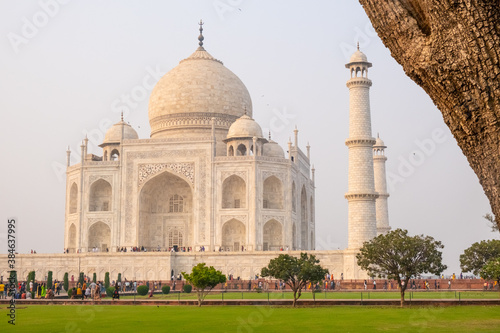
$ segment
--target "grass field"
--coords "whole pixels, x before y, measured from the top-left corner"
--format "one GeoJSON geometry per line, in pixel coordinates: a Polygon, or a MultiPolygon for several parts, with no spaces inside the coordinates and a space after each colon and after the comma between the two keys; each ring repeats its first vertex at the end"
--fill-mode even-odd
{"type": "MultiPolygon", "coordinates": [[[[450,291],[435,292],[415,291],[416,292],[407,291],[405,295],[405,300],[416,299],[500,299],[500,292],[495,292],[461,291],[460,292],[450,291]]],[[[400,299],[400,295],[399,291],[353,291],[349,292],[320,292],[315,294],[315,299],[395,299],[400,299]]],[[[235,299],[268,299],[268,292],[259,293],[255,292],[229,292],[225,293],[217,292],[212,292],[205,298],[210,299],[222,299],[226,300],[235,299]]],[[[154,299],[170,299],[175,300],[180,299],[196,299],[196,294],[194,291],[190,294],[182,293],[171,293],[166,295],[158,294],[154,294],[154,299]]],[[[292,299],[294,295],[290,292],[275,292],[269,291],[269,299],[292,299]]],[[[312,299],[314,295],[309,291],[303,292],[300,299],[312,299]]],[[[149,296],[140,296],[136,295],[136,299],[149,299],[149,296]]],[[[132,299],[135,297],[129,295],[120,297],[126,299],[132,299]]]]}
{"type": "Polygon", "coordinates": [[[15,328],[7,323],[7,311],[4,307],[0,311],[0,332],[93,332],[117,332],[121,333],[132,332],[204,332],[330,332],[500,332],[500,306],[430,307],[418,308],[343,306],[295,308],[287,307],[243,306],[208,306],[199,308],[195,306],[53,306],[26,306],[21,308],[18,304],[15,328]]]}

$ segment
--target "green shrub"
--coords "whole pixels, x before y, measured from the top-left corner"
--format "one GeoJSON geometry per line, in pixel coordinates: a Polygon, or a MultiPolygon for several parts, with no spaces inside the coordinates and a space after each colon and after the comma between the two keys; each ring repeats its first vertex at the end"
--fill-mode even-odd
{"type": "Polygon", "coordinates": [[[106,293],[108,297],[112,297],[115,290],[115,287],[109,287],[107,288],[106,289],[106,293]]]}
{"type": "Polygon", "coordinates": [[[255,287],[255,291],[258,293],[262,293],[262,288],[257,287],[256,289],[255,287]]]}
{"type": "Polygon", "coordinates": [[[67,290],[68,298],[71,298],[72,294],[72,289],[68,289],[70,290],[67,290]]]}
{"type": "Polygon", "coordinates": [[[110,272],[106,272],[105,275],[105,287],[107,290],[110,286],[109,273],[110,272]]]}
{"type": "Polygon", "coordinates": [[[95,284],[97,281],[96,274],[94,271],[93,276],[92,282],[93,281],[95,284]]]}
{"type": "Polygon", "coordinates": [[[53,272],[51,271],[48,272],[47,285],[47,290],[50,289],[52,289],[53,277],[53,272]]]}
{"type": "Polygon", "coordinates": [[[68,291],[69,287],[68,273],[66,272],[64,275],[63,284],[64,290],[67,291],[68,291]]]}
{"type": "Polygon", "coordinates": [[[147,286],[145,285],[141,285],[137,287],[137,293],[142,296],[143,296],[147,295],[148,291],[149,291],[147,286]]]}
{"type": "Polygon", "coordinates": [[[170,290],[170,286],[164,285],[162,288],[162,293],[165,294],[169,294],[170,290]]]}
{"type": "Polygon", "coordinates": [[[183,289],[185,293],[191,293],[192,289],[192,285],[188,284],[187,284],[183,286],[183,289]]]}

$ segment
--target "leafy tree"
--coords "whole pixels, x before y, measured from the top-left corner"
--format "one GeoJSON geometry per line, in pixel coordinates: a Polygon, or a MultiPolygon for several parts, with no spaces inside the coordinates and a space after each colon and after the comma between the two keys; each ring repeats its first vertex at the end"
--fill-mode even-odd
{"type": "Polygon", "coordinates": [[[92,280],[95,284],[97,282],[96,273],[96,272],[93,273],[93,278],[92,280]]]}
{"type": "Polygon", "coordinates": [[[371,277],[387,278],[396,280],[400,289],[401,299],[401,306],[404,306],[404,295],[410,279],[424,273],[430,273],[438,275],[447,268],[442,262],[442,253],[438,250],[444,247],[441,242],[435,241],[432,237],[423,235],[409,236],[407,230],[397,229],[384,234],[380,235],[367,242],[365,242],[356,257],[358,265],[369,273],[371,277]]]}
{"type": "Polygon", "coordinates": [[[47,284],[47,290],[50,289],[52,289],[53,272],[52,271],[48,271],[47,284]]]}
{"type": "Polygon", "coordinates": [[[406,74],[416,83],[422,87],[442,113],[444,121],[450,129],[472,168],[478,177],[492,208],[498,226],[500,226],[500,165],[500,125],[500,81],[497,76],[500,67],[498,58],[500,46],[500,6],[498,1],[484,0],[446,0],[408,0],[404,1],[384,0],[359,0],[385,46],[390,49],[392,57],[401,64],[406,74]]]}
{"type": "Polygon", "coordinates": [[[118,273],[117,280],[116,282],[119,283],[117,282],[121,282],[121,273],[118,273]]]}
{"type": "Polygon", "coordinates": [[[487,264],[482,268],[480,277],[486,280],[495,280],[500,287],[500,257],[497,257],[497,258],[489,260],[487,264]]]}
{"type": "Polygon", "coordinates": [[[302,290],[309,283],[314,284],[322,280],[328,271],[319,265],[319,260],[316,259],[314,255],[309,255],[306,253],[301,253],[299,258],[285,254],[280,254],[277,258],[271,259],[267,267],[262,268],[261,272],[261,276],[266,277],[273,277],[284,281],[291,289],[294,295],[293,306],[296,307],[297,299],[300,298],[302,290]]]}
{"type": "Polygon", "coordinates": [[[109,272],[106,272],[105,275],[105,282],[104,280],[105,287],[107,290],[110,286],[109,272]]]}
{"type": "Polygon", "coordinates": [[[481,270],[486,264],[490,260],[495,258],[500,257],[500,240],[483,240],[483,241],[474,243],[468,248],[460,256],[460,266],[463,272],[472,272],[476,275],[480,275],[481,270]]]}
{"type": "Polygon", "coordinates": [[[65,291],[68,291],[69,289],[69,284],[68,273],[67,271],[64,275],[63,282],[63,286],[65,291]]]}
{"type": "Polygon", "coordinates": [[[213,266],[207,267],[204,263],[200,263],[192,268],[191,274],[188,274],[182,271],[182,274],[186,281],[190,284],[196,289],[198,298],[198,306],[201,306],[204,299],[207,294],[217,285],[226,281],[226,277],[221,273],[223,272],[216,270],[213,266]]]}
{"type": "Polygon", "coordinates": [[[82,272],[80,272],[79,275],[78,283],[82,286],[83,286],[84,280],[84,273],[82,272]]]}

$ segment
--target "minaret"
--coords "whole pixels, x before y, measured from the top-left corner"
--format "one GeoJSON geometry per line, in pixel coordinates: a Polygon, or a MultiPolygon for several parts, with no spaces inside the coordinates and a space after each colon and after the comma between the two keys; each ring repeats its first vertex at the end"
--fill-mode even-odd
{"type": "Polygon", "coordinates": [[[384,234],[390,231],[388,212],[388,206],[387,199],[390,195],[387,193],[386,174],[385,163],[387,159],[385,155],[385,148],[387,148],[382,140],[381,140],[378,135],[373,149],[375,191],[380,195],[376,200],[376,211],[377,231],[377,235],[384,234]]]}
{"type": "Polygon", "coordinates": [[[348,191],[345,196],[348,201],[348,249],[359,249],[365,241],[369,241],[377,235],[376,220],[376,206],[375,201],[378,195],[375,191],[374,178],[373,155],[372,150],[376,140],[372,137],[369,95],[369,89],[373,83],[367,78],[368,68],[373,65],[367,61],[367,57],[360,51],[358,46],[358,50],[351,56],[350,61],[346,66],[350,71],[351,77],[347,82],[350,97],[349,118],[349,137],[345,143],[349,151],[348,191]]]}

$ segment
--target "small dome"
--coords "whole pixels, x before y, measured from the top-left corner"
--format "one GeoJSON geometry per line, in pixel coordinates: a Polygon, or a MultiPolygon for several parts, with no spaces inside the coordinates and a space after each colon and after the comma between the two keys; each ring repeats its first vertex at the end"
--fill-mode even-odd
{"type": "Polygon", "coordinates": [[[276,142],[270,139],[269,142],[264,144],[263,147],[263,154],[264,156],[273,157],[277,157],[284,158],[285,156],[284,151],[280,145],[276,142]]]}
{"type": "Polygon", "coordinates": [[[378,137],[376,139],[376,143],[375,141],[374,147],[380,147],[384,148],[386,147],[384,142],[383,141],[383,140],[378,137]]]}
{"type": "Polygon", "coordinates": [[[236,120],[230,127],[228,132],[227,139],[236,138],[254,138],[252,137],[263,138],[262,130],[259,124],[252,118],[245,114],[236,120]]]}
{"type": "Polygon", "coordinates": [[[353,53],[353,54],[351,57],[349,62],[351,63],[358,62],[368,62],[366,55],[358,49],[353,53]]]}
{"type": "Polygon", "coordinates": [[[123,140],[132,139],[138,139],[138,134],[129,124],[125,123],[122,118],[122,120],[115,124],[106,132],[103,144],[112,143],[119,143],[122,139],[122,127],[123,129],[123,140]]]}

